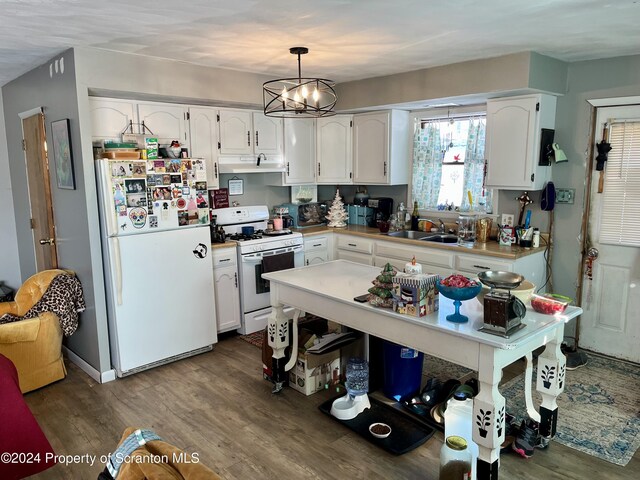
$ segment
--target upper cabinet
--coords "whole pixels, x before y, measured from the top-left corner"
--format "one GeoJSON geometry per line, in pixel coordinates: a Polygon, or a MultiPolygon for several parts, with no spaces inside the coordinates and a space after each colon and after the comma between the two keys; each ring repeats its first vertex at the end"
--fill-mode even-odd
{"type": "Polygon", "coordinates": [[[261,153],[267,155],[282,155],[282,119],[267,117],[263,113],[246,110],[232,110],[222,109],[219,112],[219,126],[220,155],[257,155],[261,153]]]}
{"type": "Polygon", "coordinates": [[[316,120],[308,118],[294,119],[296,118],[284,118],[284,146],[285,166],[286,170],[283,174],[283,185],[307,184],[315,182],[315,173],[314,173],[316,149],[316,120]]]}
{"type": "MultiPolygon", "coordinates": [[[[120,140],[120,135],[132,123],[138,124],[136,103],[132,101],[111,99],[95,97],[90,97],[89,102],[92,125],[92,136],[96,139],[107,139],[120,140]]],[[[138,133],[137,124],[134,128],[134,133],[138,133]]]]}
{"type": "Polygon", "coordinates": [[[555,124],[556,97],[543,94],[535,94],[522,96],[487,100],[487,107],[485,155],[487,161],[487,174],[485,183],[486,187],[508,189],[541,190],[550,179],[551,167],[540,165],[541,128],[553,129],[555,124]]]}
{"type": "Polygon", "coordinates": [[[217,116],[218,110],[211,107],[189,107],[191,150],[191,156],[195,158],[204,158],[206,163],[207,181],[208,188],[219,188],[219,179],[218,148],[217,150],[218,139],[217,116]]]}
{"type": "Polygon", "coordinates": [[[352,184],[352,168],[353,164],[352,151],[352,135],[353,115],[338,115],[330,117],[317,119],[316,129],[317,135],[316,161],[317,165],[316,178],[316,183],[323,184],[352,184]]]}
{"type": "Polygon", "coordinates": [[[396,110],[354,115],[353,120],[353,184],[385,184],[389,185],[408,184],[410,175],[409,130],[409,112],[396,110]]]}
{"type": "Polygon", "coordinates": [[[138,103],[138,112],[139,122],[152,132],[152,136],[157,138],[159,144],[171,144],[172,141],[177,140],[183,145],[189,145],[187,114],[188,110],[184,105],[148,103],[138,103]]]}

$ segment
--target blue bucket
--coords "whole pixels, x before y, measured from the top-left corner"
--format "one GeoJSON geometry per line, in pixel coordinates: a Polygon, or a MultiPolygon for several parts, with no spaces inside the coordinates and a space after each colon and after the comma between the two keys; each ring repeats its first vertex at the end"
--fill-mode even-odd
{"type": "Polygon", "coordinates": [[[398,401],[406,397],[412,396],[420,390],[422,377],[422,372],[424,356],[422,352],[384,340],[383,349],[384,379],[383,392],[388,398],[398,401]]]}

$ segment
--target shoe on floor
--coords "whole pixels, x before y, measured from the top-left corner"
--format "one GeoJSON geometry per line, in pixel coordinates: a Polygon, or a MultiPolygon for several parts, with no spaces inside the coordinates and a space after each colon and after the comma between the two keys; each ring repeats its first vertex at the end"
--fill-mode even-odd
{"type": "Polygon", "coordinates": [[[574,370],[587,364],[588,362],[588,356],[584,352],[577,351],[573,352],[568,352],[566,355],[566,370],[574,370]]]}
{"type": "Polygon", "coordinates": [[[525,458],[529,458],[533,455],[538,435],[537,423],[530,420],[523,420],[521,424],[517,435],[512,445],[512,450],[525,458]]]}

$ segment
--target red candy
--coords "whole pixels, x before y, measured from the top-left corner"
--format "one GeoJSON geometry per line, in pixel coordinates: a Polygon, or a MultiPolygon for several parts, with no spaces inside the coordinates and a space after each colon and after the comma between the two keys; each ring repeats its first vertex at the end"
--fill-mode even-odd
{"type": "Polygon", "coordinates": [[[462,275],[454,274],[442,280],[440,284],[447,286],[447,287],[462,288],[472,287],[477,285],[477,282],[470,279],[462,275]]]}
{"type": "Polygon", "coordinates": [[[535,295],[531,299],[531,304],[534,310],[540,313],[547,314],[551,314],[560,313],[564,311],[567,306],[567,302],[555,299],[551,297],[547,297],[535,295]]]}

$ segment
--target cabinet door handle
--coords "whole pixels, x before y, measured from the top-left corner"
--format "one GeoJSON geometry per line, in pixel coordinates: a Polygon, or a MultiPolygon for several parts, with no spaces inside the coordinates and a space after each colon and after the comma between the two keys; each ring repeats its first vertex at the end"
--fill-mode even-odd
{"type": "Polygon", "coordinates": [[[230,258],[225,258],[227,259],[222,259],[221,258],[220,263],[225,262],[227,262],[231,260],[230,258]]]}
{"type": "Polygon", "coordinates": [[[247,134],[247,138],[248,146],[250,146],[250,131],[248,131],[247,134]]]}
{"type": "Polygon", "coordinates": [[[256,147],[259,146],[259,134],[257,130],[255,133],[255,145],[256,147]]]}
{"type": "Polygon", "coordinates": [[[287,162],[286,167],[286,173],[288,177],[290,175],[289,164],[290,166],[289,162],[287,162]]]}
{"type": "Polygon", "coordinates": [[[218,177],[218,166],[217,162],[214,162],[214,173],[216,180],[218,177]]]}
{"type": "Polygon", "coordinates": [[[238,286],[238,276],[236,271],[234,274],[235,287],[237,288],[238,286]]]}
{"type": "Polygon", "coordinates": [[[476,268],[487,270],[489,270],[492,268],[490,267],[479,265],[472,265],[476,268]]]}
{"type": "Polygon", "coordinates": [[[309,261],[308,258],[306,261],[306,265],[309,265],[309,261]]]}
{"type": "Polygon", "coordinates": [[[386,178],[387,172],[387,162],[384,162],[383,167],[383,176],[385,176],[386,178]]]}
{"type": "Polygon", "coordinates": [[[316,247],[322,246],[322,244],[314,244],[311,246],[316,247]]]}
{"type": "Polygon", "coordinates": [[[348,246],[357,247],[357,244],[349,243],[348,242],[348,246]]]}
{"type": "Polygon", "coordinates": [[[321,165],[322,164],[318,163],[318,176],[322,175],[321,174],[321,165]]]}

